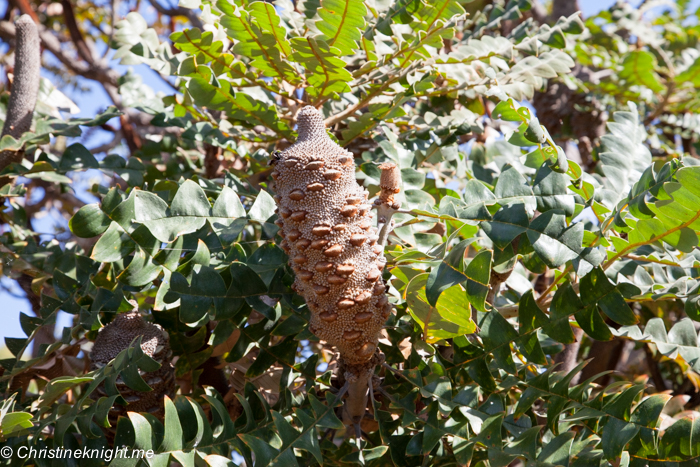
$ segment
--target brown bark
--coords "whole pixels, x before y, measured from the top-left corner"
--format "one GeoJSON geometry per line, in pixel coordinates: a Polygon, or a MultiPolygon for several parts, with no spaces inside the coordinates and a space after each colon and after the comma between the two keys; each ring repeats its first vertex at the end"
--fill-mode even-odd
{"type": "MultiPolygon", "coordinates": [[[[568,372],[572,371],[578,362],[578,354],[580,347],[581,340],[583,336],[583,330],[579,328],[576,327],[572,328],[576,341],[570,344],[565,345],[565,350],[555,356],[555,362],[560,364],[557,368],[558,371],[568,372]]],[[[577,384],[580,378],[580,373],[571,380],[571,386],[577,384]]]]}
{"type": "Polygon", "coordinates": [[[580,10],[578,0],[553,0],[552,8],[552,12],[550,16],[550,22],[555,23],[561,16],[568,17],[580,10]]]}
{"type": "MultiPolygon", "coordinates": [[[[5,121],[2,131],[2,136],[9,135],[18,140],[25,132],[30,130],[40,84],[41,51],[37,26],[29,15],[22,15],[17,21],[15,26],[16,36],[14,78],[5,121]]],[[[23,151],[8,151],[0,152],[0,171],[14,162],[20,162],[24,155],[23,151]]]]}
{"type": "Polygon", "coordinates": [[[657,392],[666,391],[668,388],[662,376],[657,363],[648,345],[644,345],[644,350],[646,357],[647,366],[648,366],[651,377],[657,392]]]}
{"type": "MultiPolygon", "coordinates": [[[[591,348],[588,358],[593,360],[581,371],[581,380],[584,381],[594,376],[599,373],[606,371],[613,371],[617,368],[625,343],[623,339],[614,339],[610,341],[594,341],[591,348]]],[[[610,374],[607,374],[594,381],[602,385],[607,385],[610,379],[610,374]]]]}
{"type": "Polygon", "coordinates": [[[61,0],[61,2],[63,9],[64,20],[68,29],[70,37],[74,44],[78,53],[82,59],[91,64],[94,63],[94,58],[78,26],[72,4],[70,0],[61,0]]]}
{"type": "Polygon", "coordinates": [[[205,152],[204,165],[206,177],[210,179],[216,178],[221,165],[219,157],[221,153],[221,148],[209,144],[205,144],[205,152]]]}

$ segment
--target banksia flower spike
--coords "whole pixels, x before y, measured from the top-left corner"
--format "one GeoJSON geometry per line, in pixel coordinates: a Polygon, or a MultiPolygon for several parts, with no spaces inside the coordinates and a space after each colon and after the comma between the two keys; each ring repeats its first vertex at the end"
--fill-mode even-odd
{"type": "MultiPolygon", "coordinates": [[[[127,403],[127,406],[116,405],[110,410],[109,419],[112,429],[116,429],[116,422],[119,416],[126,416],[127,412],[149,412],[162,420],[164,413],[164,396],[173,397],[176,389],[175,385],[174,368],[171,361],[172,355],[168,334],[159,325],[150,323],[144,320],[136,308],[131,312],[118,314],[113,321],[100,330],[94,344],[90,355],[91,363],[91,370],[96,370],[105,366],[122,351],[128,348],[136,337],[141,337],[141,348],[144,353],[162,365],[154,372],[146,373],[139,370],[142,378],[153,390],[149,392],[137,391],[128,387],[119,377],[116,382],[117,388],[127,403]]],[[[106,388],[102,385],[97,388],[97,392],[103,396],[107,395],[106,388]]]]}
{"type": "Polygon", "coordinates": [[[340,351],[342,376],[349,384],[348,398],[355,399],[354,409],[348,411],[352,419],[363,416],[367,398],[367,382],[376,366],[381,360],[377,345],[381,330],[392,309],[385,293],[385,285],[381,277],[385,262],[382,245],[378,244],[377,230],[372,226],[372,213],[367,191],[358,185],[355,178],[355,167],[352,154],[339,146],[328,137],[321,114],[315,108],[308,106],[301,109],[297,116],[299,140],[278,156],[272,176],[276,181],[280,234],[285,238],[281,245],[289,255],[291,266],[296,274],[294,288],[305,298],[311,313],[311,330],[320,338],[335,346],[340,351]]]}

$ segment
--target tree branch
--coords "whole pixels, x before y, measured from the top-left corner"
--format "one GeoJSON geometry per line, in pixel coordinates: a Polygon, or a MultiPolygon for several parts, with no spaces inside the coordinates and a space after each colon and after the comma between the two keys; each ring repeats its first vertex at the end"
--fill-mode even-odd
{"type": "Polygon", "coordinates": [[[174,8],[167,8],[159,4],[157,0],[148,0],[151,5],[161,14],[169,16],[183,16],[187,18],[193,26],[201,30],[203,27],[203,23],[193,10],[188,9],[180,7],[174,8]]]}
{"type": "MultiPolygon", "coordinates": [[[[14,78],[5,122],[2,131],[2,136],[9,135],[17,140],[30,129],[40,83],[40,45],[37,26],[29,15],[23,15],[16,21],[16,41],[14,78]]],[[[23,156],[23,151],[3,151],[0,155],[0,171],[13,162],[19,162],[23,156]]]]}
{"type": "Polygon", "coordinates": [[[71,39],[75,46],[79,56],[84,60],[90,64],[94,63],[94,59],[92,53],[85,40],[82,33],[79,28],[75,15],[72,4],[70,0],[60,0],[63,7],[63,16],[70,35],[71,39]]]}

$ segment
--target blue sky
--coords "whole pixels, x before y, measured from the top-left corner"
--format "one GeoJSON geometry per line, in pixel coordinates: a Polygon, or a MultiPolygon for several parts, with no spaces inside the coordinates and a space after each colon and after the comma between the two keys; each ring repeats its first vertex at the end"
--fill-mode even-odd
{"type": "MultiPolygon", "coordinates": [[[[23,312],[32,316],[31,307],[20,288],[11,280],[3,276],[0,280],[0,301],[3,311],[3,320],[0,329],[0,337],[25,337],[19,324],[19,313],[23,312]]],[[[87,88],[87,92],[74,89],[63,89],[64,93],[68,95],[78,106],[81,110],[77,117],[89,117],[104,109],[111,104],[101,85],[85,80],[80,80],[80,87],[87,88]]],[[[157,91],[168,93],[172,91],[155,73],[145,66],[133,67],[134,72],[142,76],[144,83],[157,91]]],[[[616,0],[578,0],[585,16],[589,16],[609,7],[614,4],[616,0]]],[[[62,224],[63,220],[55,219],[48,216],[35,228],[42,232],[50,232],[54,226],[62,224]]],[[[71,316],[63,313],[58,318],[57,330],[70,325],[71,316]]],[[[126,72],[128,68],[112,61],[112,66],[121,73],[126,72]]],[[[7,0],[0,0],[0,12],[4,12],[7,7],[7,0]]],[[[50,53],[44,53],[44,59],[50,59],[50,53]]],[[[636,6],[641,0],[629,1],[636,6]]],[[[53,79],[49,74],[45,74],[46,78],[53,79]]],[[[146,14],[155,12],[144,11],[146,14]]],[[[6,358],[3,354],[0,358],[6,358]]],[[[699,0],[693,3],[700,3],[699,0]]]]}

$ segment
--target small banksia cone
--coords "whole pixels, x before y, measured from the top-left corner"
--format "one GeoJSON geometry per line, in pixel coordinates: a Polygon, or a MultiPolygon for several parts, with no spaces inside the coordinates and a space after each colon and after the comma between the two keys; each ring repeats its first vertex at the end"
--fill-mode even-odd
{"type": "Polygon", "coordinates": [[[350,367],[368,365],[374,361],[380,332],[391,311],[380,274],[384,266],[383,249],[377,242],[376,230],[371,223],[372,215],[367,192],[356,183],[353,156],[330,139],[326,132],[321,114],[314,107],[308,106],[301,109],[297,116],[299,140],[281,154],[274,170],[280,219],[281,235],[285,238],[283,245],[289,256],[291,266],[296,273],[295,288],[305,299],[311,312],[311,330],[320,338],[335,346],[339,351],[343,362],[350,367]]]}
{"type": "MultiPolygon", "coordinates": [[[[174,369],[171,361],[172,353],[169,343],[169,336],[160,326],[144,320],[136,309],[130,312],[118,314],[114,320],[99,331],[90,355],[91,361],[91,370],[96,370],[103,367],[129,346],[136,337],[141,337],[141,348],[143,352],[162,365],[158,370],[148,373],[139,370],[139,373],[145,382],[153,389],[149,392],[137,391],[128,387],[120,377],[116,382],[116,387],[127,402],[127,406],[119,405],[114,405],[110,411],[109,418],[112,429],[116,428],[116,422],[119,416],[126,416],[127,412],[146,412],[152,414],[162,420],[164,412],[164,396],[174,397],[175,389],[174,369]]],[[[102,384],[96,391],[102,396],[107,396],[105,388],[102,384]]]]}

